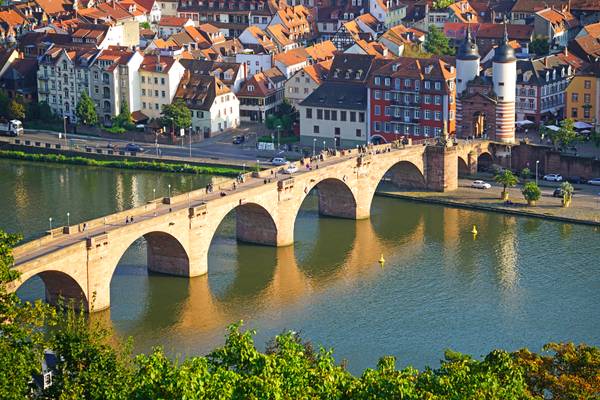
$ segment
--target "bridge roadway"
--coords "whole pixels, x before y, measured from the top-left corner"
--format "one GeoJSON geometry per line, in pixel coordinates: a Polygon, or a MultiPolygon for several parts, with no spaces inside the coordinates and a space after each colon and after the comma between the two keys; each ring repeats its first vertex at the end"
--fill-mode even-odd
{"type": "Polygon", "coordinates": [[[368,218],[372,199],[378,184],[385,174],[397,186],[443,191],[456,189],[459,169],[476,170],[479,157],[484,153],[493,158],[498,155],[494,143],[486,142],[463,142],[452,147],[418,145],[398,146],[391,144],[369,146],[366,153],[350,149],[311,163],[308,158],[297,163],[299,171],[292,176],[276,173],[281,167],[245,174],[245,182],[233,189],[233,180],[216,185],[211,194],[202,189],[167,198],[157,199],[139,207],[75,225],[54,229],[42,238],[26,243],[14,249],[15,267],[21,274],[21,278],[11,286],[9,290],[17,290],[20,285],[33,276],[39,276],[45,283],[47,300],[54,304],[60,296],[80,302],[88,310],[101,310],[110,307],[110,281],[120,258],[133,242],[143,236],[147,241],[148,269],[156,272],[184,276],[198,276],[208,272],[208,250],[214,234],[224,217],[232,211],[236,210],[236,231],[238,240],[262,245],[285,246],[293,244],[293,234],[296,215],[306,196],[313,188],[317,188],[320,215],[356,219],[368,218]],[[125,223],[126,217],[134,217],[134,223],[125,223]],[[309,162],[312,168],[305,168],[309,162]]]}

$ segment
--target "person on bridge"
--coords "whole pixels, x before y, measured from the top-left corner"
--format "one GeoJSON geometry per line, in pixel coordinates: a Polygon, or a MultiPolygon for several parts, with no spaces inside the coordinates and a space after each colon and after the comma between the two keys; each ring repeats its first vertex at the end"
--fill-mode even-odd
{"type": "Polygon", "coordinates": [[[129,218],[127,215],[126,219],[125,224],[128,224],[129,222],[129,218]]]}

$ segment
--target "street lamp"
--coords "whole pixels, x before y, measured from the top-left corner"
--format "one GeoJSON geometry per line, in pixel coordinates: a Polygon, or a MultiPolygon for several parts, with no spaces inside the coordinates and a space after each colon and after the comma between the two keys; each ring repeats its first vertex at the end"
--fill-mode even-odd
{"type": "Polygon", "coordinates": [[[189,127],[189,131],[188,129],[189,135],[189,157],[192,158],[192,127],[189,127]]]}
{"type": "Polygon", "coordinates": [[[323,140],[323,150],[325,150],[326,142],[327,141],[323,140]]]}
{"type": "Polygon", "coordinates": [[[153,189],[153,200],[156,199],[156,195],[155,192],[156,194],[156,190],[154,187],[153,189]]]}
{"type": "Polygon", "coordinates": [[[538,172],[539,160],[536,160],[536,170],[535,168],[536,172],[535,171],[536,178],[535,176],[536,180],[536,187],[538,184],[538,172]]]}
{"type": "Polygon", "coordinates": [[[65,145],[69,144],[68,143],[67,138],[67,116],[63,115],[63,125],[64,131],[65,145]]]}
{"type": "Polygon", "coordinates": [[[171,184],[168,184],[168,194],[169,196],[167,197],[171,198],[171,184]]]}
{"type": "Polygon", "coordinates": [[[246,163],[243,163],[243,174],[245,174],[246,163]]]}
{"type": "Polygon", "coordinates": [[[49,217],[49,222],[50,234],[52,230],[52,217],[49,217]]]}
{"type": "Polygon", "coordinates": [[[70,213],[68,212],[66,213],[67,217],[67,226],[71,227],[70,226],[70,213]]]}
{"type": "Polygon", "coordinates": [[[318,139],[314,138],[313,139],[313,157],[315,156],[316,150],[316,140],[318,139]]]}
{"type": "Polygon", "coordinates": [[[282,127],[281,125],[278,125],[276,126],[277,130],[277,148],[279,151],[280,145],[280,131],[282,127]]]}

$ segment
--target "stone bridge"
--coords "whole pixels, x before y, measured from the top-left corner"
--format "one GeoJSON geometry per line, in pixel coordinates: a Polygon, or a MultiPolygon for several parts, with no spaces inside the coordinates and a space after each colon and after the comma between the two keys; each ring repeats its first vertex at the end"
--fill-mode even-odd
{"type": "Polygon", "coordinates": [[[237,240],[251,243],[279,247],[292,245],[294,241],[294,226],[297,214],[305,198],[313,189],[317,189],[319,212],[325,216],[354,219],[369,219],[372,199],[381,180],[385,178],[400,187],[421,190],[449,191],[457,188],[459,170],[466,173],[476,171],[478,163],[490,163],[503,155],[504,145],[486,141],[470,141],[447,147],[432,145],[417,145],[399,146],[395,144],[372,146],[361,152],[357,149],[347,150],[312,161],[306,159],[298,162],[299,171],[292,176],[279,173],[277,167],[246,175],[246,180],[235,188],[232,181],[222,183],[210,194],[203,189],[153,201],[139,207],[75,225],[62,227],[49,231],[46,236],[14,248],[15,267],[22,275],[9,289],[13,291],[33,276],[39,276],[45,284],[47,301],[54,304],[59,297],[73,299],[91,311],[98,311],[110,307],[110,282],[119,261],[128,248],[142,236],[147,241],[147,269],[155,272],[190,277],[206,274],[208,270],[208,251],[215,232],[229,212],[235,211],[237,240]],[[132,216],[135,222],[125,223],[126,218],[132,216]]]}

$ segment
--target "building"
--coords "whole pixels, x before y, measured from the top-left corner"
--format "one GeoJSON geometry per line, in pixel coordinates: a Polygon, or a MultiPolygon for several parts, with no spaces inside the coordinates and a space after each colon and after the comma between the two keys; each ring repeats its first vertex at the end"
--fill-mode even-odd
{"type": "Polygon", "coordinates": [[[367,81],[376,57],[370,55],[340,54],[334,58],[329,74],[324,82],[298,105],[300,120],[300,139],[302,145],[307,146],[338,148],[348,148],[367,143],[368,139],[368,98],[367,81]]]}
{"type": "Polygon", "coordinates": [[[205,60],[191,60],[181,59],[180,62],[184,67],[187,70],[194,74],[209,76],[213,76],[217,78],[223,83],[234,93],[238,93],[247,77],[247,70],[245,64],[215,61],[205,60]]]}
{"type": "Polygon", "coordinates": [[[235,94],[221,81],[217,77],[213,76],[195,73],[187,69],[182,77],[174,99],[182,99],[190,110],[192,115],[192,132],[205,138],[210,137],[227,129],[236,128],[239,124],[240,119],[239,110],[239,101],[235,94]]]}
{"type": "Polygon", "coordinates": [[[274,66],[278,68],[282,71],[286,78],[290,78],[294,73],[300,70],[309,64],[309,55],[307,51],[302,47],[283,53],[280,53],[273,56],[273,60],[274,66]]]}
{"type": "Polygon", "coordinates": [[[181,63],[172,56],[159,54],[152,55],[145,55],[139,69],[141,88],[141,100],[142,106],[140,111],[150,118],[160,118],[163,105],[171,104],[185,70],[181,63]]]}
{"type": "Polygon", "coordinates": [[[269,26],[280,24],[285,28],[289,36],[289,39],[296,42],[304,41],[312,37],[312,25],[309,19],[311,14],[309,10],[301,4],[297,6],[289,6],[280,8],[273,16],[269,24],[269,26]]]}
{"type": "Polygon", "coordinates": [[[534,14],[539,11],[547,8],[560,7],[568,2],[564,0],[547,0],[543,1],[533,0],[516,0],[513,5],[510,12],[510,22],[517,24],[529,24],[533,23],[534,14]]]}
{"type": "Polygon", "coordinates": [[[505,25],[504,42],[494,50],[491,70],[485,75],[480,75],[480,57],[478,49],[469,29],[463,42],[459,48],[456,58],[457,62],[457,135],[461,137],[486,137],[503,142],[511,143],[515,142],[515,106],[517,74],[515,53],[513,48],[509,45],[508,33],[505,25]]]}
{"type": "Polygon", "coordinates": [[[37,101],[37,71],[38,65],[37,60],[28,58],[16,58],[1,75],[0,80],[0,86],[7,94],[9,98],[20,98],[27,102],[37,101]]]}
{"type": "Polygon", "coordinates": [[[237,95],[240,101],[240,118],[242,121],[265,122],[267,117],[271,114],[276,113],[284,98],[285,84],[286,78],[278,68],[272,68],[255,74],[244,83],[237,95]]]}
{"type": "Polygon", "coordinates": [[[399,0],[388,0],[387,10],[384,23],[386,28],[391,28],[398,25],[402,24],[403,19],[406,17],[407,5],[399,0]]]}
{"type": "MultiPolygon", "coordinates": [[[[449,22],[444,25],[444,35],[452,40],[457,49],[464,39],[468,25],[470,25],[471,33],[478,47],[480,54],[486,54],[496,46],[500,45],[503,40],[504,28],[503,24],[489,23],[473,23],[469,24],[460,22],[457,23],[449,22]]],[[[509,41],[517,41],[522,48],[527,49],[533,39],[534,33],[534,28],[532,25],[516,24],[506,24],[509,41]]]]}
{"type": "Polygon", "coordinates": [[[37,75],[38,101],[47,103],[54,114],[64,117],[73,122],[77,122],[76,108],[82,93],[90,94],[90,75],[89,68],[100,52],[93,46],[62,46],[54,45],[48,49],[38,61],[39,65],[37,75]]]}
{"type": "Polygon", "coordinates": [[[412,46],[420,49],[425,39],[425,33],[413,28],[407,28],[403,25],[396,25],[388,30],[378,38],[378,41],[387,47],[391,53],[397,56],[402,56],[405,46],[412,46]]]}
{"type": "Polygon", "coordinates": [[[591,63],[586,65],[579,71],[575,75],[567,87],[565,95],[566,99],[566,117],[571,118],[576,121],[582,121],[591,124],[596,132],[600,132],[600,64],[596,63],[591,63]]]}
{"type": "Polygon", "coordinates": [[[398,139],[401,135],[415,138],[430,137],[438,137],[445,133],[454,135],[456,128],[456,68],[442,60],[437,58],[425,59],[418,59],[403,57],[385,63],[373,71],[369,80],[370,141],[375,142],[389,142],[398,139]]]}
{"type": "Polygon", "coordinates": [[[268,36],[264,30],[256,26],[250,26],[244,30],[238,38],[240,42],[244,45],[245,49],[251,49],[255,53],[272,54],[278,52],[277,45],[273,41],[270,36],[268,36]]]}
{"type": "Polygon", "coordinates": [[[324,61],[306,66],[301,70],[296,72],[285,82],[285,96],[292,106],[297,109],[299,104],[323,83],[327,76],[331,67],[332,63],[331,61],[324,61]]]}
{"type": "Polygon", "coordinates": [[[562,53],[535,59],[517,60],[516,110],[516,120],[530,120],[538,124],[545,121],[565,118],[565,91],[581,62],[572,55],[562,53]]]}
{"type": "Polygon", "coordinates": [[[551,46],[558,47],[566,47],[570,41],[575,37],[579,30],[579,20],[565,8],[560,9],[548,8],[539,11],[534,14],[534,30],[536,35],[547,39],[551,46]]]}
{"type": "Polygon", "coordinates": [[[190,19],[167,15],[163,15],[157,25],[158,33],[159,36],[165,39],[172,35],[176,34],[183,31],[185,27],[194,27],[194,22],[190,19]]]}

